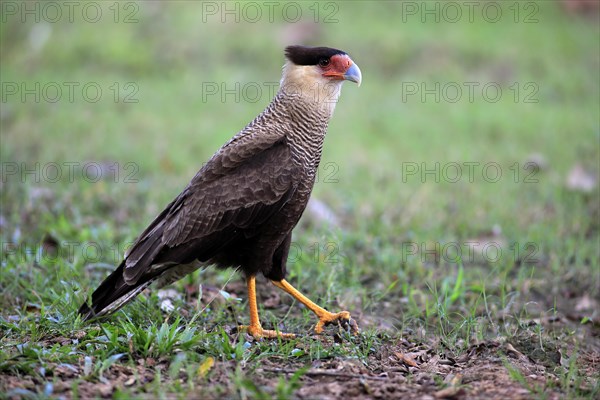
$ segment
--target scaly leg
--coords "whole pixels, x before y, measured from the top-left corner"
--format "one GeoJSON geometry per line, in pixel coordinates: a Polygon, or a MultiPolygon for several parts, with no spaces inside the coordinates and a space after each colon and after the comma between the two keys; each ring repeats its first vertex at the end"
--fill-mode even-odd
{"type": "Polygon", "coordinates": [[[339,321],[342,325],[349,326],[351,330],[356,335],[359,331],[357,324],[351,317],[349,311],[344,311],[337,313],[332,313],[314,303],[291,285],[284,279],[280,281],[271,281],[274,285],[283,290],[299,301],[316,314],[319,319],[319,321],[315,327],[315,331],[318,335],[323,332],[324,326],[334,322],[339,321]]]}
{"type": "Polygon", "coordinates": [[[272,330],[264,330],[261,325],[259,318],[256,297],[255,276],[249,276],[247,279],[248,295],[248,299],[250,314],[250,322],[249,326],[241,326],[237,329],[241,331],[246,331],[256,339],[265,338],[276,338],[280,337],[285,339],[294,338],[295,334],[283,333],[272,330]]]}

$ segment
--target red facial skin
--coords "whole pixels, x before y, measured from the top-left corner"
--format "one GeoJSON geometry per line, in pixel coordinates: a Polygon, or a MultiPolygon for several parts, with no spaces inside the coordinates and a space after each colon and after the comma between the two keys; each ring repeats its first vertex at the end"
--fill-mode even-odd
{"type": "Polygon", "coordinates": [[[351,66],[353,62],[348,55],[335,54],[331,57],[328,64],[326,66],[320,65],[324,72],[322,76],[331,78],[335,80],[345,80],[344,75],[351,66]]]}

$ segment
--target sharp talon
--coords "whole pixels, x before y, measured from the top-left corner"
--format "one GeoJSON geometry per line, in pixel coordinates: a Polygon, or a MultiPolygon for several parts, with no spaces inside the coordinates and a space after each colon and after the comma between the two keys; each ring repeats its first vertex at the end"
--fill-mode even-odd
{"type": "Polygon", "coordinates": [[[349,320],[348,320],[343,319],[339,321],[339,327],[346,331],[350,329],[350,325],[349,320]]]}
{"type": "Polygon", "coordinates": [[[357,323],[352,319],[348,311],[344,311],[337,313],[332,313],[314,303],[291,285],[284,279],[278,281],[272,280],[273,284],[286,292],[303,304],[314,313],[315,313],[319,320],[314,328],[315,334],[320,334],[324,331],[324,327],[336,321],[341,327],[349,327],[352,332],[356,334],[359,332],[357,323]]]}
{"type": "Polygon", "coordinates": [[[245,332],[255,338],[253,339],[259,340],[265,338],[269,339],[273,338],[292,339],[297,335],[289,333],[284,333],[273,330],[266,330],[259,326],[258,327],[254,326],[238,326],[238,332],[245,332]]]}
{"type": "Polygon", "coordinates": [[[360,331],[357,324],[356,320],[352,319],[350,319],[349,323],[351,332],[355,335],[358,335],[360,331]]]}
{"type": "Polygon", "coordinates": [[[350,330],[353,334],[357,334],[359,331],[358,326],[355,320],[351,318],[350,313],[346,311],[343,311],[335,314],[327,312],[328,313],[320,316],[319,321],[315,327],[315,331],[317,334],[321,334],[326,326],[335,322],[344,330],[350,330]]]}
{"type": "Polygon", "coordinates": [[[344,330],[355,335],[359,334],[359,329],[356,320],[355,320],[351,318],[348,320],[344,320],[343,325],[344,330]]]}
{"type": "Polygon", "coordinates": [[[340,319],[339,324],[341,329],[347,332],[356,335],[360,332],[359,331],[358,326],[356,320],[355,320],[351,318],[347,319],[340,319]]]}

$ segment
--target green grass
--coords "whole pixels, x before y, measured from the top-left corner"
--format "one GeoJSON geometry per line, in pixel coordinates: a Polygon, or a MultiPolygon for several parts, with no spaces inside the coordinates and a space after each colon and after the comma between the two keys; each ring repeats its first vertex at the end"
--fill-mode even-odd
{"type": "MultiPolygon", "coordinates": [[[[103,3],[103,19],[97,23],[60,21],[35,28],[33,21],[10,17],[1,23],[3,101],[0,119],[2,171],[0,225],[0,395],[46,398],[69,393],[74,397],[103,396],[103,390],[117,398],[139,397],[286,398],[323,396],[306,377],[316,369],[366,375],[402,374],[413,393],[433,394],[415,370],[400,374],[392,353],[427,348],[429,354],[459,361],[486,343],[508,343],[546,369],[541,370],[498,349],[478,361],[502,369],[509,381],[496,385],[523,388],[534,397],[596,397],[600,390],[597,369],[600,271],[598,188],[588,193],[566,188],[567,176],[577,163],[598,178],[600,157],[598,16],[571,15],[554,2],[520,2],[520,18],[536,4],[536,23],[514,23],[510,4],[503,4],[503,18],[493,25],[476,13],[474,22],[425,22],[407,14],[400,3],[340,2],[335,23],[292,25],[277,14],[274,23],[223,23],[212,17],[203,23],[200,5],[192,2],[140,3],[136,24],[114,23],[109,3],[103,3]],[[323,339],[307,334],[316,321],[311,314],[260,279],[257,288],[269,305],[259,307],[263,326],[302,334],[296,340],[256,342],[236,332],[236,325],[249,323],[245,289],[237,273],[209,269],[176,283],[175,311],[163,312],[156,291],[146,292],[114,316],[97,324],[83,325],[75,313],[80,304],[120,260],[127,245],[180,190],[217,148],[261,111],[271,98],[266,87],[279,80],[283,46],[297,41],[347,50],[363,71],[363,86],[346,84],[329,129],[314,197],[327,204],[341,223],[336,228],[307,212],[296,231],[288,265],[288,280],[328,310],[348,309],[358,321],[363,333],[357,338],[331,328],[323,339]],[[98,102],[87,101],[78,89],[72,102],[64,96],[56,103],[6,94],[7,83],[34,85],[55,82],[97,83],[104,93],[98,102]],[[455,84],[464,89],[467,82],[499,85],[503,96],[496,102],[486,101],[480,89],[456,102],[406,93],[407,85],[455,84]],[[206,83],[225,84],[228,89],[254,82],[265,90],[257,100],[203,95],[206,83]],[[38,51],[32,47],[36,29],[49,29],[49,38],[38,51]],[[51,180],[51,162],[62,167],[61,179],[51,180]],[[38,162],[40,179],[20,169],[33,169],[38,162]],[[102,170],[98,183],[90,178],[98,165],[102,170]],[[543,161],[538,170],[526,164],[533,159],[543,161]],[[456,164],[462,168],[460,179],[453,180],[456,164]],[[291,373],[267,372],[281,367],[291,373]],[[67,163],[76,163],[70,177],[67,163]]],[[[402,397],[402,392],[385,392],[386,381],[373,380],[362,386],[361,391],[402,397]]],[[[464,388],[470,394],[486,379],[472,374],[464,388]]],[[[448,371],[438,370],[434,388],[446,388],[448,371]]],[[[310,375],[320,384],[328,385],[333,378],[310,375]]],[[[302,3],[305,20],[311,21],[309,3],[302,3]]],[[[321,20],[330,9],[320,2],[321,20]]]]}

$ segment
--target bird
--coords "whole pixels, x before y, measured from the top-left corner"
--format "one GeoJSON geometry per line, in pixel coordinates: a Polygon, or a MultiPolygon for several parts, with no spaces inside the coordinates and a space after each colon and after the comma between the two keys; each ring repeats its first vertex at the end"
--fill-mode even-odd
{"type": "Polygon", "coordinates": [[[346,52],[334,48],[291,45],[285,48],[285,61],[278,91],[265,109],[252,121],[222,146],[202,167],[178,196],[156,217],[127,250],[121,263],[99,286],[91,295],[91,306],[84,302],[78,312],[85,321],[107,316],[118,310],[154,282],[160,287],[174,282],[197,269],[213,265],[219,268],[236,268],[243,273],[248,290],[249,324],[240,326],[239,330],[257,338],[294,338],[295,334],[263,329],[259,318],[256,291],[256,276],[260,274],[314,312],[318,319],[313,331],[322,334],[326,325],[336,323],[354,333],[359,333],[358,325],[348,311],[333,313],[316,304],[286,281],[286,263],[292,238],[292,232],[306,207],[314,185],[329,122],[338,101],[343,81],[349,81],[361,86],[361,70],[346,52]]]}

